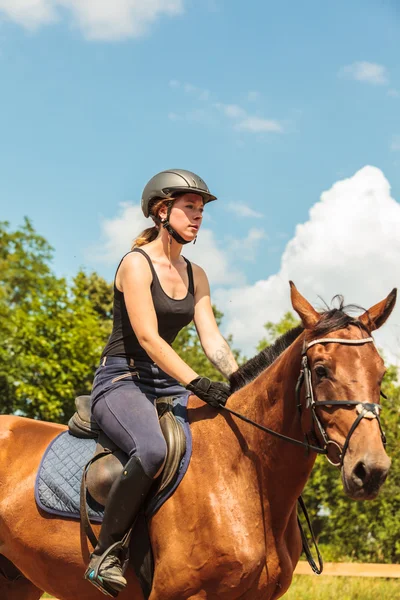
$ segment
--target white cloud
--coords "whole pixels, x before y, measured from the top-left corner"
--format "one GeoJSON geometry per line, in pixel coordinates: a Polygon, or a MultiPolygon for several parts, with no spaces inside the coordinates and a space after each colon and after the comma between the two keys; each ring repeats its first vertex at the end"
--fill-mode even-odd
{"type": "Polygon", "coordinates": [[[145,229],[152,226],[152,220],[145,218],[141,210],[140,206],[135,206],[130,203],[121,203],[116,217],[108,219],[103,218],[101,222],[101,242],[94,247],[88,249],[86,253],[87,259],[96,264],[117,265],[124,254],[130,251],[133,240],[145,229]]]}
{"type": "Polygon", "coordinates": [[[113,40],[131,37],[137,37],[146,33],[150,25],[163,14],[171,16],[182,14],[184,0],[44,0],[0,0],[0,12],[7,18],[29,29],[34,29],[60,19],[62,14],[61,8],[68,11],[73,21],[83,32],[87,38],[92,39],[113,40]]]}
{"type": "Polygon", "coordinates": [[[214,106],[218,109],[227,117],[232,119],[243,118],[246,116],[246,111],[238,105],[232,104],[215,103],[214,106]]]}
{"type": "Polygon", "coordinates": [[[263,218],[265,216],[261,213],[256,211],[247,205],[243,203],[235,203],[231,202],[233,203],[228,203],[227,208],[238,216],[241,217],[259,218],[263,218]]]}
{"type": "MultiPolygon", "coordinates": [[[[101,240],[99,244],[88,249],[86,253],[87,260],[94,264],[117,265],[120,260],[131,248],[133,240],[146,228],[152,227],[152,220],[143,216],[140,206],[129,203],[121,203],[117,215],[108,219],[104,218],[101,222],[101,240]]],[[[229,257],[218,244],[212,231],[203,227],[199,233],[198,239],[195,245],[191,244],[184,248],[183,254],[204,268],[211,284],[226,285],[236,283],[245,284],[245,275],[235,267],[229,263],[229,257]]]]}
{"type": "Polygon", "coordinates": [[[180,114],[172,112],[168,113],[168,119],[171,121],[185,121],[189,123],[200,123],[206,125],[211,126],[215,124],[215,119],[211,113],[206,110],[201,108],[199,108],[180,114]]]}
{"type": "Polygon", "coordinates": [[[214,234],[211,230],[202,228],[199,233],[196,244],[190,244],[185,246],[182,253],[190,260],[201,266],[206,272],[211,285],[232,285],[237,282],[240,285],[244,285],[246,281],[245,275],[231,263],[229,254],[217,243],[214,234]]]}
{"type": "Polygon", "coordinates": [[[283,126],[276,120],[271,120],[256,116],[248,115],[245,109],[235,104],[231,104],[215,103],[213,106],[219,110],[228,118],[236,120],[234,127],[236,130],[253,133],[268,132],[274,132],[283,133],[283,126]]]}
{"type": "Polygon", "coordinates": [[[263,229],[255,228],[251,228],[245,238],[241,239],[231,239],[228,248],[229,252],[232,257],[240,253],[240,259],[243,260],[254,262],[256,258],[257,249],[260,241],[268,237],[263,229]]]}
{"type": "Polygon", "coordinates": [[[390,89],[387,91],[387,95],[394,98],[400,98],[400,91],[399,91],[395,89],[390,89]]]}
{"type": "MultiPolygon", "coordinates": [[[[224,331],[234,335],[234,344],[242,349],[249,355],[253,354],[256,345],[263,335],[263,324],[268,320],[276,321],[291,307],[288,282],[291,278],[303,294],[317,307],[323,308],[319,296],[329,303],[334,294],[343,293],[346,303],[354,303],[368,308],[385,297],[393,287],[400,287],[400,205],[391,197],[389,184],[380,170],[367,165],[352,177],[338,182],[329,190],[323,193],[320,200],[311,208],[308,221],[297,226],[294,237],[289,241],[283,254],[279,272],[265,280],[258,281],[254,285],[236,286],[225,290],[217,289],[212,298],[221,311],[225,312],[224,331]]],[[[378,345],[383,348],[391,360],[400,360],[400,300],[389,321],[376,335],[378,345]]]]}
{"type": "Polygon", "coordinates": [[[49,24],[57,20],[57,16],[53,0],[0,0],[0,15],[2,13],[10,20],[19,24],[28,29],[35,29],[40,26],[49,24]]]}
{"type": "MultiPolygon", "coordinates": [[[[214,124],[215,119],[213,117],[212,109],[216,110],[226,118],[233,121],[233,128],[236,130],[251,133],[263,133],[268,132],[283,133],[283,126],[279,121],[248,114],[244,108],[236,104],[229,104],[218,102],[210,102],[211,92],[188,83],[182,83],[176,80],[170,80],[168,85],[172,88],[180,88],[188,95],[192,95],[198,100],[205,102],[208,109],[208,120],[203,108],[203,113],[201,121],[204,123],[214,124]]],[[[168,117],[173,120],[183,119],[194,121],[199,119],[188,118],[188,115],[193,115],[194,110],[182,115],[178,115],[175,113],[170,113],[168,117]]]]}
{"type": "Polygon", "coordinates": [[[400,151],[400,135],[394,135],[392,138],[390,146],[390,149],[393,151],[400,151]]]}
{"type": "Polygon", "coordinates": [[[204,101],[208,101],[210,97],[210,91],[206,89],[198,87],[190,83],[183,83],[177,80],[169,80],[169,86],[172,88],[178,88],[182,89],[185,93],[189,95],[193,95],[199,100],[204,101]]]}
{"type": "Polygon", "coordinates": [[[339,76],[348,77],[355,80],[375,85],[383,85],[388,83],[389,79],[387,70],[385,66],[376,63],[372,63],[364,61],[359,61],[343,67],[339,71],[339,76]]]}
{"type": "Polygon", "coordinates": [[[282,125],[276,120],[270,120],[254,116],[249,116],[244,119],[236,124],[235,128],[240,131],[244,131],[253,133],[266,132],[273,132],[282,133],[283,129],[282,125]]]}
{"type": "Polygon", "coordinates": [[[210,94],[209,90],[201,88],[198,87],[188,83],[187,83],[182,87],[184,87],[184,91],[189,94],[193,94],[198,97],[199,100],[206,101],[210,98],[210,94]]]}

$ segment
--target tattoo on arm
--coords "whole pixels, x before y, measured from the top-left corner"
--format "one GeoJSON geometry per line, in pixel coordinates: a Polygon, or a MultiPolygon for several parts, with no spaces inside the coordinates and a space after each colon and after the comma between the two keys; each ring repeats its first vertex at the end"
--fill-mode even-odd
{"type": "Polygon", "coordinates": [[[225,340],[223,340],[222,344],[211,352],[209,358],[213,365],[217,368],[219,372],[227,378],[235,371],[239,368],[233,354],[225,340]]]}

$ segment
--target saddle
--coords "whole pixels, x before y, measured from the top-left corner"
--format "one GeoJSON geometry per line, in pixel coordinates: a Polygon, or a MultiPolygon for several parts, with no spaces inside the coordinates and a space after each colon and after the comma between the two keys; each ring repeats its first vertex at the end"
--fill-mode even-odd
{"type": "MultiPolygon", "coordinates": [[[[78,396],[75,401],[76,411],[68,423],[69,431],[74,437],[97,439],[97,443],[95,453],[86,475],[86,482],[88,493],[100,504],[105,506],[110,488],[117,476],[121,473],[124,466],[128,460],[128,456],[119,448],[110,439],[100,428],[91,414],[90,403],[90,396],[78,396]],[[99,460],[95,460],[98,455],[99,460]]],[[[156,406],[159,418],[159,423],[167,445],[167,456],[164,468],[161,474],[155,482],[155,488],[152,492],[152,496],[160,495],[168,486],[174,478],[186,450],[186,438],[182,427],[173,414],[173,397],[165,397],[157,399],[156,406]]]]}

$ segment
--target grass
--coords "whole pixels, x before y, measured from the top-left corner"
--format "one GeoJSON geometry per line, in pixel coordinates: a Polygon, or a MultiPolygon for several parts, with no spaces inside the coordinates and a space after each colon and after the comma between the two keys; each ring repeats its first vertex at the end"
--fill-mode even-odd
{"type": "MultiPolygon", "coordinates": [[[[316,576],[300,575],[302,576],[295,576],[291,588],[284,596],[284,600],[400,600],[400,579],[364,578],[329,576],[318,577],[316,576]]],[[[49,598],[49,594],[44,594],[43,598],[49,598]]]]}
{"type": "Polygon", "coordinates": [[[289,591],[283,596],[284,600],[400,600],[400,579],[367,578],[328,576],[319,577],[311,575],[295,576],[289,591]]]}

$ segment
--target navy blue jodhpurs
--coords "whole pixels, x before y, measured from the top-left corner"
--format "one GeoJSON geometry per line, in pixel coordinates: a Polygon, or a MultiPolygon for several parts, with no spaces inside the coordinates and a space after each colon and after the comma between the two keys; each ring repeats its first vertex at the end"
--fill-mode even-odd
{"type": "Polygon", "coordinates": [[[155,406],[155,400],[160,397],[172,395],[176,396],[187,394],[187,390],[176,380],[163,371],[154,363],[116,357],[109,357],[104,359],[96,371],[91,396],[91,408],[93,416],[100,427],[112,441],[130,457],[137,455],[140,459],[145,472],[149,477],[154,478],[159,472],[164,463],[166,455],[166,444],[159,425],[157,412],[155,406]]]}

